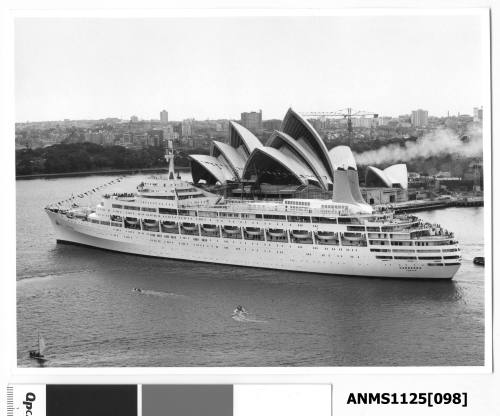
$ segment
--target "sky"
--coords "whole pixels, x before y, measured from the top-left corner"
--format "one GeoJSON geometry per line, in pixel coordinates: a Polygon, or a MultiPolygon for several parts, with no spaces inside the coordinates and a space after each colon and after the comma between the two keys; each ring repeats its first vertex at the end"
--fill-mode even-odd
{"type": "Polygon", "coordinates": [[[17,122],[70,119],[129,118],[134,114],[143,119],[158,119],[160,110],[167,109],[170,120],[227,118],[239,119],[241,112],[263,110],[263,119],[282,118],[289,107],[301,112],[334,111],[348,107],[390,116],[409,113],[418,108],[427,109],[430,115],[472,114],[472,107],[485,105],[482,90],[486,46],[482,42],[480,16],[375,16],[152,18],[135,19],[83,18],[17,18],[15,25],[15,74],[16,118],[17,122]]]}

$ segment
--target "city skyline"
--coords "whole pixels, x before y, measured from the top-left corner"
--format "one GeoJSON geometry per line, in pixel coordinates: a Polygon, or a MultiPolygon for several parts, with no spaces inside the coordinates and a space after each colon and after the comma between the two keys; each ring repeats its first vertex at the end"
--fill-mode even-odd
{"type": "MultiPolygon", "coordinates": [[[[161,118],[157,117],[139,117],[135,114],[132,114],[128,117],[121,118],[111,115],[102,116],[94,118],[69,118],[38,120],[16,120],[16,124],[44,123],[49,123],[71,121],[93,121],[118,120],[122,122],[142,123],[141,122],[149,123],[154,122],[162,124],[161,118]]],[[[233,118],[226,117],[214,118],[200,118],[188,117],[180,119],[169,119],[167,123],[169,124],[173,123],[215,121],[241,121],[241,116],[233,118]]],[[[450,118],[464,116],[473,117],[477,110],[483,111],[483,106],[474,106],[467,112],[452,114],[441,114],[443,115],[428,114],[428,118],[450,118]]],[[[428,111],[420,108],[405,113],[397,114],[379,114],[377,119],[396,119],[405,116],[410,120],[414,111],[428,111]]],[[[262,111],[262,121],[281,120],[282,118],[278,117],[268,118],[264,117],[266,112],[262,111]]],[[[352,119],[373,120],[373,117],[358,117],[352,119]]],[[[320,119],[320,116],[307,116],[306,119],[320,119]]],[[[336,116],[334,119],[338,121],[343,121],[341,117],[336,116]]],[[[247,112],[257,112],[254,109],[247,112]]],[[[331,117],[326,116],[327,119],[331,117]]]]}
{"type": "Polygon", "coordinates": [[[482,40],[483,19],[478,15],[433,16],[375,16],[223,18],[126,19],[17,19],[15,27],[16,122],[34,121],[96,119],[111,117],[129,119],[133,115],[148,120],[157,118],[161,109],[167,109],[169,120],[198,119],[238,119],[242,112],[263,110],[264,119],[279,118],[289,106],[298,111],[335,111],[345,107],[376,112],[382,116],[398,116],[419,108],[428,110],[430,116],[444,116],[448,113],[472,114],[473,109],[488,101],[482,94],[485,55],[489,50],[482,40]]]}

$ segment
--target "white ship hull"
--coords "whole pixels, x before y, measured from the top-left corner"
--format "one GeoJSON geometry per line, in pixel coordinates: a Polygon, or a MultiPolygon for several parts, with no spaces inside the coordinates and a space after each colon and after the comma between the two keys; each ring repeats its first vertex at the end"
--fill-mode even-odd
{"type": "Polygon", "coordinates": [[[282,242],[261,241],[153,232],[117,227],[104,226],[68,217],[57,212],[47,211],[53,224],[58,241],[71,243],[131,254],[176,259],[253,267],[326,274],[388,278],[433,279],[451,279],[461,265],[457,264],[439,267],[432,267],[421,261],[402,261],[394,260],[384,261],[375,258],[375,254],[367,247],[318,245],[282,242]]]}

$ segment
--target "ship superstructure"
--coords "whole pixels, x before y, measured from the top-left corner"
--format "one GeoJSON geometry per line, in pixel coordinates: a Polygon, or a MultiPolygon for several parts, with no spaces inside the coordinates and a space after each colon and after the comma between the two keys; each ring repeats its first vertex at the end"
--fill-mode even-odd
{"type": "Polygon", "coordinates": [[[115,251],[150,256],[244,266],[340,275],[407,278],[451,279],[460,267],[461,255],[457,240],[452,233],[435,224],[429,224],[412,215],[397,215],[387,210],[375,210],[362,199],[357,181],[357,171],[347,166],[335,166],[332,199],[290,199],[271,201],[250,201],[224,198],[176,177],[173,166],[173,153],[170,148],[167,158],[170,162],[170,170],[166,176],[152,176],[139,184],[133,193],[106,193],[95,207],[72,207],[48,206],[46,210],[54,226],[57,240],[115,251]]]}

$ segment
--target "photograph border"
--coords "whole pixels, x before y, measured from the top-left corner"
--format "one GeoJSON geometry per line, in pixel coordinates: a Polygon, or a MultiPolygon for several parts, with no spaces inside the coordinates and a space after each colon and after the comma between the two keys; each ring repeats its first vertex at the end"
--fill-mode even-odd
{"type": "MultiPolygon", "coordinates": [[[[125,377],[124,382],[133,375],[135,384],[152,376],[175,377],[176,380],[194,376],[248,376],[252,379],[268,376],[323,376],[335,374],[439,374],[484,374],[493,372],[493,346],[492,329],[493,321],[492,282],[493,262],[493,217],[492,204],[493,188],[492,165],[493,158],[492,147],[492,95],[491,90],[492,78],[491,13],[489,8],[478,8],[422,9],[418,8],[348,9],[191,9],[67,10],[11,10],[4,29],[12,41],[14,34],[14,19],[27,17],[48,18],[58,17],[66,18],[169,18],[190,17],[195,18],[232,17],[350,16],[409,15],[464,15],[477,14],[483,21],[482,46],[486,51],[483,72],[484,121],[483,128],[483,156],[485,184],[484,189],[484,231],[485,256],[486,264],[484,271],[484,342],[484,366],[471,366],[373,367],[191,367],[121,367],[85,368],[79,367],[59,368],[21,368],[17,366],[17,339],[16,326],[12,319],[12,310],[16,316],[16,297],[11,295],[16,292],[15,269],[15,247],[9,247],[7,254],[12,254],[9,265],[5,270],[4,276],[9,277],[7,289],[9,317],[7,321],[9,348],[8,354],[9,360],[15,364],[12,373],[14,380],[47,380],[55,376],[63,376],[70,380],[76,377],[80,382],[82,378],[94,376],[116,376],[125,377]]],[[[7,71],[8,87],[5,102],[9,103],[7,127],[3,126],[4,137],[13,137],[14,111],[12,104],[15,100],[14,91],[14,46],[11,40],[11,50],[7,51],[8,60],[3,62],[12,62],[7,71]]],[[[4,189],[9,189],[8,195],[15,195],[15,184],[13,160],[14,142],[7,142],[3,158],[4,166],[11,170],[4,178],[4,189]]],[[[15,222],[9,224],[7,235],[16,235],[15,222]]],[[[15,218],[15,203],[5,213],[10,218],[15,218]]]]}

